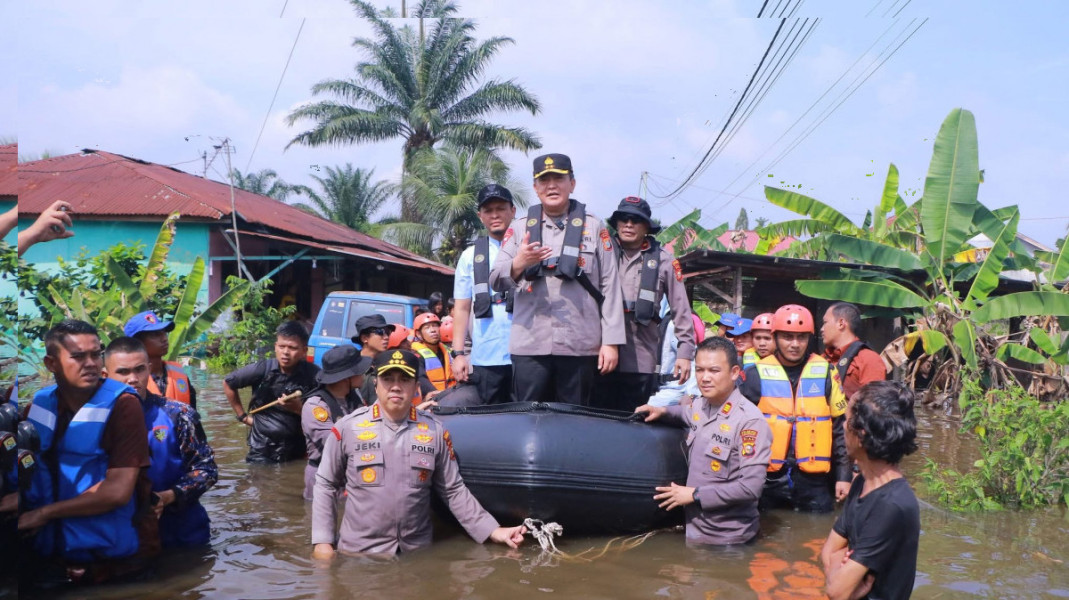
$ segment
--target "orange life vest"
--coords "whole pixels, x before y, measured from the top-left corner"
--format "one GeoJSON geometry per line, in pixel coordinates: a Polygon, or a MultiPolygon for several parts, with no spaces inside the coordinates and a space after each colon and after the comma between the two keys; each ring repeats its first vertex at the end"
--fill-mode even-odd
{"type": "Polygon", "coordinates": [[[427,376],[436,389],[441,391],[454,386],[455,382],[451,368],[451,360],[448,351],[440,343],[438,346],[444,358],[440,358],[425,342],[412,342],[412,349],[424,358],[427,376]]]}
{"type": "Polygon", "coordinates": [[[803,368],[796,390],[792,390],[786,371],[773,354],[758,361],[757,368],[761,378],[761,397],[758,407],[765,416],[773,435],[769,472],[778,472],[786,462],[789,446],[793,440],[795,457],[799,469],[807,473],[821,474],[830,472],[832,447],[832,412],[828,402],[826,384],[829,366],[825,359],[813,354],[803,368]]]}
{"type": "Polygon", "coordinates": [[[166,361],[164,365],[167,378],[167,386],[166,393],[161,392],[151,376],[149,378],[147,387],[150,392],[189,405],[191,401],[190,386],[190,382],[182,366],[176,362],[166,361]]]}

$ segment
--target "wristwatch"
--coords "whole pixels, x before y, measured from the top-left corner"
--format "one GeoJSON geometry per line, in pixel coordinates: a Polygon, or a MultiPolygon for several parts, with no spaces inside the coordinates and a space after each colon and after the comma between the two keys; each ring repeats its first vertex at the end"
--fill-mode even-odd
{"type": "Polygon", "coordinates": [[[450,352],[451,355],[454,359],[458,356],[466,356],[470,354],[470,350],[462,350],[458,351],[458,350],[451,349],[450,352]]]}
{"type": "Polygon", "coordinates": [[[242,414],[238,415],[236,415],[236,421],[240,423],[244,423],[245,419],[249,416],[247,413],[243,412],[242,414]]]}
{"type": "Polygon", "coordinates": [[[695,487],[692,494],[692,499],[695,503],[699,501],[699,488],[695,487]]]}

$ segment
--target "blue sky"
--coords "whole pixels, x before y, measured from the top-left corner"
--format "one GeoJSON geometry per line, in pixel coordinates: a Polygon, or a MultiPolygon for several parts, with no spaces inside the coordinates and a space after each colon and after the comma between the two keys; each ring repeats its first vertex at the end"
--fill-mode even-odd
{"type": "MultiPolygon", "coordinates": [[[[544,106],[540,115],[500,114],[495,122],[528,127],[541,135],[545,151],[570,154],[579,180],[575,196],[606,217],[623,196],[639,193],[641,173],[648,172],[655,215],[668,223],[699,207],[705,224],[733,223],[741,208],[776,222],[793,216],[765,202],[761,185],[793,185],[860,221],[879,198],[888,162],[899,166],[903,191],[921,190],[934,136],[947,112],[960,105],[977,115],[981,165],[987,172],[980,199],[993,208],[1016,203],[1022,210],[1021,232],[1051,245],[1069,226],[1069,144],[1069,118],[1065,109],[1069,88],[1069,46],[1062,26],[1069,21],[1069,3],[1055,1],[1018,3],[905,0],[804,1],[795,16],[822,19],[789,66],[704,175],[672,201],[658,198],[695,167],[741,92],[780,21],[754,18],[762,2],[727,1],[655,3],[626,0],[569,2],[564,13],[532,2],[472,0],[460,2],[462,15],[477,19],[479,36],[504,35],[517,41],[500,53],[487,76],[515,79],[536,95],[544,106]],[[770,164],[857,77],[864,77],[890,39],[926,17],[928,21],[907,43],[773,168],[770,164]],[[786,131],[830,86],[832,91],[792,130],[786,131]]],[[[234,166],[244,171],[273,167],[287,182],[309,183],[310,166],[353,163],[389,180],[400,175],[400,142],[318,149],[283,147],[298,130],[284,125],[283,116],[311,98],[310,85],[322,79],[344,77],[361,57],[348,43],[370,32],[343,0],[241,0],[165,3],[101,0],[97,2],[2,3],[0,30],[14,59],[5,61],[0,86],[0,136],[17,136],[21,153],[70,153],[89,146],[201,173],[200,155],[224,136],[235,145],[234,166]],[[256,140],[298,29],[300,36],[259,145],[256,140]]],[[[525,181],[533,154],[505,153],[517,176],[525,181]]],[[[221,180],[226,164],[220,156],[208,170],[207,176],[221,180]]]]}

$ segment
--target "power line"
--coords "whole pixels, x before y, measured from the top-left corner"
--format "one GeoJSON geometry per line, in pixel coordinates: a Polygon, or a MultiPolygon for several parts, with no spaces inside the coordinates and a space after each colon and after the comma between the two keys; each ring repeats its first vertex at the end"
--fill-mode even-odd
{"type": "Polygon", "coordinates": [[[784,25],[785,20],[781,20],[772,39],[769,44],[743,92],[717,137],[703,158],[681,185],[674,190],[669,196],[673,196],[677,194],[692,180],[705,161],[713,151],[718,141],[723,135],[730,124],[731,120],[738,111],[758,75],[761,71],[770,52],[775,44],[778,37],[784,25]]]}
{"type": "Polygon", "coordinates": [[[757,18],[762,18],[762,15],[764,11],[768,4],[769,0],[764,0],[762,5],[757,15],[757,18]]]}
{"type": "Polygon", "coordinates": [[[867,17],[871,15],[871,13],[875,11],[876,9],[885,0],[877,0],[875,4],[868,12],[865,16],[867,17]]]}
{"type": "Polygon", "coordinates": [[[895,0],[893,4],[886,10],[882,16],[887,17],[890,12],[896,7],[901,0],[895,0]]]}
{"type": "Polygon", "coordinates": [[[903,6],[897,10],[892,16],[892,18],[897,18],[900,13],[906,8],[911,1],[912,0],[906,0],[906,2],[902,5],[903,6]]]}
{"type": "Polygon", "coordinates": [[[275,90],[260,130],[249,157],[245,171],[249,170],[256,151],[269,118],[286,73],[304,26],[306,19],[302,19],[302,21],[286,61],[281,75],[275,90]]]}

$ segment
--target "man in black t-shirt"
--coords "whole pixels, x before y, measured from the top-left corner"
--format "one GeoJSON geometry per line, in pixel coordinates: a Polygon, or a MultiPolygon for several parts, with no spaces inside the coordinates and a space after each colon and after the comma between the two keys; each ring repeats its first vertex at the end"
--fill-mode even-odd
{"type": "Polygon", "coordinates": [[[849,403],[846,412],[845,440],[849,456],[856,461],[860,473],[853,482],[844,507],[823,548],[821,556],[826,577],[826,592],[832,600],[842,598],[905,599],[910,597],[915,578],[920,526],[918,502],[897,464],[904,456],[917,450],[913,391],[900,382],[874,382],[863,386],[849,403]]]}

